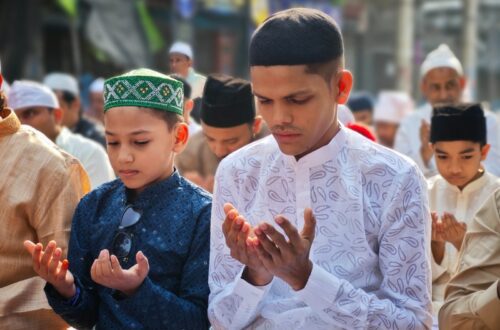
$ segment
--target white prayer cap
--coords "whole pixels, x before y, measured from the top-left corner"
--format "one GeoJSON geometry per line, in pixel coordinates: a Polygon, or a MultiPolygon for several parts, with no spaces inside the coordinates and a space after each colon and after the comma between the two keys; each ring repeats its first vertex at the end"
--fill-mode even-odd
{"type": "Polygon", "coordinates": [[[65,91],[70,93],[75,96],[79,96],[80,94],[79,90],[78,83],[75,77],[69,74],[55,72],[57,73],[51,73],[45,76],[44,81],[43,79],[43,84],[47,86],[53,90],[65,91]]]}
{"type": "Polygon", "coordinates": [[[8,95],[8,106],[15,110],[32,107],[38,107],[59,108],[59,103],[57,97],[51,89],[37,82],[23,80],[25,81],[15,81],[10,88],[8,95]]]}
{"type": "Polygon", "coordinates": [[[412,100],[407,93],[396,91],[382,91],[379,95],[378,100],[375,106],[374,113],[374,122],[386,122],[398,124],[402,121],[403,118],[413,111],[414,105],[412,100]]]}
{"type": "Polygon", "coordinates": [[[89,87],[89,92],[94,93],[102,93],[104,90],[104,85],[105,79],[100,77],[99,77],[92,82],[89,87]]]}
{"type": "Polygon", "coordinates": [[[344,125],[346,125],[355,121],[354,115],[353,115],[351,111],[347,106],[342,104],[338,104],[337,111],[337,116],[339,121],[344,125]]]}
{"type": "Polygon", "coordinates": [[[193,54],[191,46],[185,42],[177,41],[171,47],[169,51],[169,54],[174,53],[179,53],[184,55],[191,59],[193,59],[193,54]]]}
{"type": "Polygon", "coordinates": [[[444,67],[454,69],[461,77],[463,74],[463,69],[461,63],[451,50],[446,44],[441,44],[439,47],[429,53],[422,64],[420,70],[421,78],[423,78],[427,73],[433,69],[438,68],[444,67]]]}

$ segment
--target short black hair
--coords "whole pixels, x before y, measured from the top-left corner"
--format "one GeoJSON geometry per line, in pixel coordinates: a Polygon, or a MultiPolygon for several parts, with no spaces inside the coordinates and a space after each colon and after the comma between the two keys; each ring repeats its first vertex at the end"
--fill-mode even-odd
{"type": "Polygon", "coordinates": [[[76,96],[72,93],[68,91],[62,90],[61,89],[62,97],[62,98],[65,102],[70,104],[76,100],[76,96]]]}
{"type": "Polygon", "coordinates": [[[334,59],[329,61],[321,63],[306,64],[306,68],[305,72],[311,74],[317,74],[321,76],[328,84],[332,78],[338,71],[340,67],[341,69],[341,64],[339,63],[339,59],[334,59]]]}
{"type": "Polygon", "coordinates": [[[148,111],[156,117],[163,120],[166,124],[170,132],[178,123],[180,123],[184,122],[184,118],[180,115],[176,113],[168,111],[160,110],[152,108],[140,107],[138,107],[142,110],[146,110],[148,111]]]}
{"type": "MultiPolygon", "coordinates": [[[[267,18],[264,22],[254,33],[251,40],[249,52],[250,66],[297,65],[309,65],[319,63],[327,63],[334,60],[343,58],[343,42],[340,30],[336,22],[329,16],[319,10],[304,8],[293,8],[278,12],[267,18]]],[[[315,71],[314,68],[309,70],[315,71]]]]}

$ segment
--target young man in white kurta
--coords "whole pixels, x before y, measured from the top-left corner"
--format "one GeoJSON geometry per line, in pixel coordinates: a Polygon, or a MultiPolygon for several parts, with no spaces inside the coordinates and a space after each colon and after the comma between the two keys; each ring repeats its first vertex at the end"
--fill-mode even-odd
{"type": "MultiPolygon", "coordinates": [[[[304,40],[313,36],[323,38],[315,29],[317,23],[324,32],[329,30],[332,19],[317,11],[306,9],[293,9],[273,15],[255,34],[251,46],[252,80],[262,114],[274,135],[251,144],[230,155],[221,162],[216,175],[212,214],[209,278],[210,293],[208,313],[212,326],[217,329],[330,329],[383,328],[418,329],[430,327],[431,321],[429,244],[430,220],[425,181],[414,163],[394,152],[378,145],[338,124],[334,106],[327,103],[325,112],[332,111],[334,135],[324,143],[303,153],[298,152],[294,145],[309,145],[318,141],[305,141],[311,134],[307,126],[324,129],[331,117],[315,110],[325,105],[319,98],[320,83],[327,87],[321,75],[301,72],[300,63],[262,64],[274,55],[266,53],[261,60],[252,51],[257,37],[269,22],[294,31],[293,38],[304,40]],[[303,242],[311,240],[307,266],[311,268],[304,282],[290,277],[287,271],[281,272],[272,261],[262,261],[269,246],[261,231],[273,238],[275,249],[284,254],[298,237],[278,221],[279,213],[295,228],[304,228],[300,236],[303,242]],[[264,266],[257,270],[254,259],[243,262],[226,227],[235,208],[244,221],[243,228],[253,231],[258,238],[257,252],[264,266]],[[277,231],[287,232],[288,242],[280,241],[265,230],[273,225],[258,223],[275,218],[277,231]],[[268,283],[254,284],[262,281],[250,276],[252,272],[269,273],[268,283]],[[290,91],[300,89],[299,95],[281,97],[290,91]],[[322,119],[308,118],[306,112],[314,113],[322,119]],[[315,223],[315,234],[305,235],[315,223]],[[235,206],[230,212],[228,202],[235,206]],[[311,220],[311,208],[315,221],[311,220]]],[[[351,74],[341,69],[334,93],[336,102],[344,103],[352,84],[351,74]]],[[[310,44],[330,46],[328,40],[313,40],[310,44]]],[[[320,48],[317,52],[323,54],[329,50],[320,48]]],[[[294,56],[292,48],[285,53],[294,56]]],[[[273,35],[287,37],[282,32],[273,35]]]]}

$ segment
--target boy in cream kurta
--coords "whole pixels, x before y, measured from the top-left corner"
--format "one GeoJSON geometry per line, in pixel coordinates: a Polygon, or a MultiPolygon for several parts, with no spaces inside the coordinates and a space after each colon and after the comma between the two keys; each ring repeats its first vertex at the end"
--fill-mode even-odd
{"type": "Polygon", "coordinates": [[[477,211],[494,190],[500,187],[500,179],[485,171],[482,163],[488,154],[489,146],[486,142],[486,130],[484,112],[479,104],[466,104],[457,106],[447,106],[434,109],[434,115],[431,126],[431,132],[432,146],[436,156],[436,163],[440,174],[429,180],[429,202],[433,220],[433,232],[431,245],[433,257],[432,269],[433,273],[433,296],[434,314],[436,314],[443,302],[445,285],[455,271],[457,255],[467,228],[477,211]]]}

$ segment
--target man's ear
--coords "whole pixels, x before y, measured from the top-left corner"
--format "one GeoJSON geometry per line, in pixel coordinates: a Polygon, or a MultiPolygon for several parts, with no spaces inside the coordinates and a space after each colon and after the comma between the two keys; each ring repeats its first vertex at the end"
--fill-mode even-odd
{"type": "Polygon", "coordinates": [[[338,73],[334,79],[332,79],[335,83],[334,87],[338,92],[335,99],[336,103],[341,104],[345,104],[347,101],[353,85],[353,77],[350,71],[346,70],[343,70],[338,73]]]}
{"type": "Polygon", "coordinates": [[[193,109],[194,105],[194,101],[192,99],[188,99],[184,104],[184,109],[185,119],[189,118],[190,114],[193,109]]]}
{"type": "Polygon", "coordinates": [[[52,110],[56,124],[61,125],[63,117],[63,110],[60,108],[55,108],[52,110]]]}
{"type": "Polygon", "coordinates": [[[178,123],[174,129],[174,138],[175,140],[172,149],[172,151],[178,154],[183,151],[187,144],[189,136],[189,131],[188,126],[186,123],[182,122],[183,123],[178,123]]]}
{"type": "Polygon", "coordinates": [[[459,76],[459,84],[462,91],[465,89],[467,82],[467,80],[465,76],[461,76],[460,78],[459,76]]]}
{"type": "Polygon", "coordinates": [[[261,116],[259,115],[258,114],[255,118],[254,122],[252,126],[252,132],[254,136],[260,133],[261,132],[263,120],[261,116]]]}
{"type": "Polygon", "coordinates": [[[491,145],[489,144],[485,144],[481,149],[481,161],[484,161],[486,159],[489,152],[491,148],[491,145]]]}

